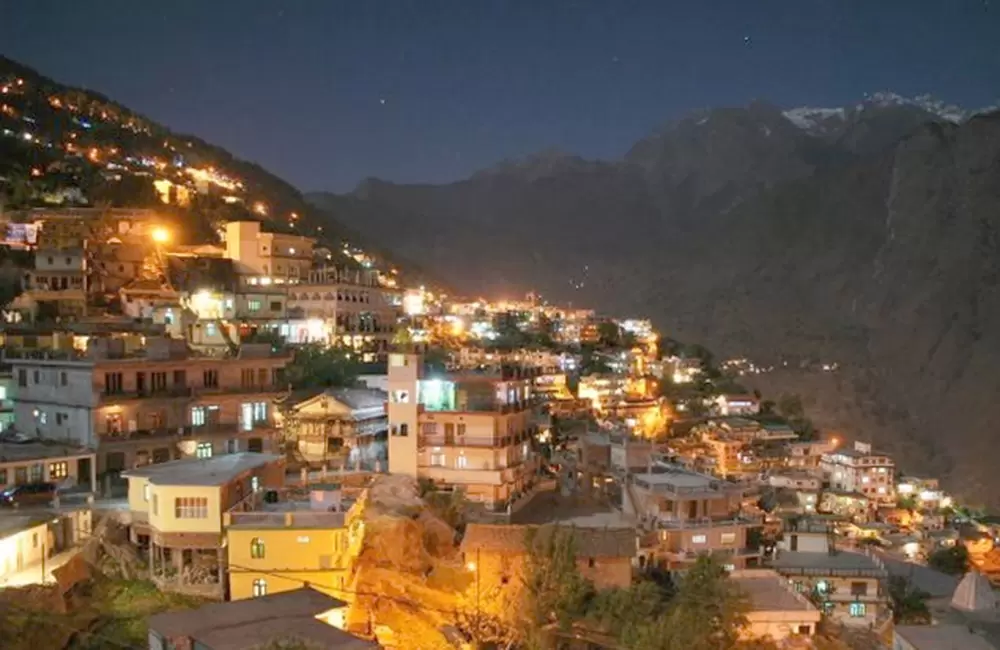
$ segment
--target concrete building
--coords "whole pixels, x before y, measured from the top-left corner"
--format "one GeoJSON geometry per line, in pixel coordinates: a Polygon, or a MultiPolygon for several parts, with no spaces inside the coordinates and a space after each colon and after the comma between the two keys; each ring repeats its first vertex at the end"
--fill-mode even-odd
{"type": "Polygon", "coordinates": [[[496,594],[521,588],[525,558],[528,554],[529,539],[539,541],[558,531],[571,531],[575,539],[576,561],[581,574],[599,589],[626,588],[631,584],[633,567],[637,549],[635,529],[631,528],[591,528],[548,525],[540,527],[512,525],[468,524],[460,547],[467,567],[475,573],[482,593],[496,594]]]}
{"type": "Polygon", "coordinates": [[[255,284],[295,284],[307,276],[312,266],[314,239],[298,235],[262,232],[260,222],[250,221],[241,221],[226,223],[226,257],[235,261],[240,274],[249,278],[255,284]]]}
{"type": "Polygon", "coordinates": [[[833,532],[826,524],[805,519],[798,522],[793,528],[786,530],[784,538],[778,545],[772,566],[776,571],[790,580],[797,592],[814,595],[822,604],[821,610],[834,620],[849,626],[869,627],[882,622],[891,614],[885,583],[888,577],[887,569],[878,557],[835,549],[833,532]]]}
{"type": "Polygon", "coordinates": [[[651,472],[634,474],[625,486],[623,512],[637,517],[646,530],[641,541],[640,555],[644,564],[659,566],[668,569],[679,569],[692,562],[702,553],[711,553],[722,558],[728,569],[735,570],[756,564],[760,552],[747,546],[747,529],[761,523],[758,518],[746,516],[742,511],[743,490],[740,486],[670,464],[657,463],[651,472]]]}
{"type": "Polygon", "coordinates": [[[191,354],[182,340],[150,339],[143,350],[130,352],[116,339],[92,339],[87,353],[39,354],[11,360],[18,391],[15,408],[19,428],[24,434],[97,449],[98,472],[116,474],[125,469],[186,456],[202,457],[241,451],[270,451],[276,435],[273,401],[287,391],[282,372],[290,359],[290,353],[273,354],[269,345],[245,345],[233,356],[204,356],[191,354]]]}
{"type": "Polygon", "coordinates": [[[322,648],[328,650],[363,650],[379,648],[379,644],[362,639],[337,628],[335,621],[343,617],[346,603],[314,589],[304,587],[296,590],[235,602],[211,604],[197,609],[166,612],[149,617],[149,650],[242,650],[292,638],[303,641],[311,648],[322,648]]]}
{"type": "Polygon", "coordinates": [[[740,416],[755,415],[759,413],[760,408],[758,399],[754,395],[736,394],[731,394],[727,395],[719,395],[715,401],[715,406],[721,416],[740,416]]]}
{"type": "Polygon", "coordinates": [[[218,457],[182,460],[132,469],[123,474],[128,481],[128,520],[132,542],[148,549],[150,567],[155,579],[181,584],[190,582],[189,573],[200,570],[209,572],[215,580],[204,585],[206,595],[222,596],[225,570],[225,547],[224,514],[247,502],[255,502],[261,490],[283,488],[285,475],[284,461],[280,456],[252,453],[238,453],[218,457]]]}
{"type": "Polygon", "coordinates": [[[893,628],[892,650],[997,650],[998,646],[993,644],[985,635],[975,630],[968,625],[956,624],[946,624],[942,625],[898,625],[893,628]]]}
{"type": "Polygon", "coordinates": [[[56,443],[31,442],[27,443],[6,443],[0,443],[0,490],[11,486],[31,483],[48,482],[54,483],[61,489],[68,489],[78,487],[90,492],[96,492],[98,488],[96,474],[97,467],[95,453],[89,449],[56,443]]]}
{"type": "Polygon", "coordinates": [[[229,599],[236,600],[295,590],[305,582],[348,602],[354,601],[349,586],[351,565],[360,551],[363,525],[353,512],[341,512],[339,486],[313,485],[306,500],[282,500],[274,503],[260,502],[250,511],[225,513],[224,522],[227,538],[229,599]]]}
{"type": "Polygon", "coordinates": [[[832,487],[839,490],[859,493],[880,504],[894,504],[896,500],[895,479],[895,463],[887,454],[874,451],[869,443],[856,442],[853,449],[834,450],[823,455],[819,466],[827,477],[832,487]]]}
{"type": "Polygon", "coordinates": [[[470,499],[494,508],[504,508],[513,499],[525,493],[534,483],[540,461],[532,446],[535,429],[530,378],[499,374],[465,374],[425,378],[422,357],[411,354],[391,354],[389,358],[389,471],[429,480],[443,487],[463,490],[470,499]]]}
{"type": "Polygon", "coordinates": [[[286,338],[293,343],[319,342],[324,344],[347,347],[360,353],[370,355],[370,362],[386,355],[395,334],[399,311],[390,299],[390,290],[381,287],[376,271],[343,269],[334,267],[326,267],[310,271],[297,286],[288,289],[288,301],[290,328],[286,338]]]}
{"type": "Polygon", "coordinates": [[[312,464],[329,464],[344,468],[362,468],[373,470],[377,461],[384,469],[387,463],[386,434],[388,427],[386,408],[388,396],[384,391],[366,388],[333,388],[297,401],[293,393],[280,411],[282,432],[286,440],[294,441],[298,454],[304,462],[312,464]]]}
{"type": "Polygon", "coordinates": [[[750,569],[731,572],[729,577],[749,598],[750,609],[746,615],[748,625],[744,634],[749,640],[770,637],[773,641],[781,642],[790,637],[809,637],[815,634],[822,616],[818,609],[803,595],[794,591],[783,577],[774,571],[766,569],[750,569]]]}

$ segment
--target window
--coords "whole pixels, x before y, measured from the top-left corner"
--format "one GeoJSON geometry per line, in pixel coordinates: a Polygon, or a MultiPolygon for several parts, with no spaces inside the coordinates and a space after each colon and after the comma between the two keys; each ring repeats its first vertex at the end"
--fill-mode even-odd
{"type": "Polygon", "coordinates": [[[203,383],[204,387],[209,388],[217,388],[219,384],[218,375],[218,370],[204,370],[203,373],[203,383]]]}
{"type": "Polygon", "coordinates": [[[867,595],[868,591],[868,583],[861,581],[857,581],[855,582],[851,582],[851,594],[854,596],[860,596],[867,595]]]}
{"type": "Polygon", "coordinates": [[[34,550],[35,549],[37,549],[39,545],[39,538],[38,533],[33,533],[32,541],[34,550]]]}
{"type": "Polygon", "coordinates": [[[56,424],[61,425],[68,422],[68,414],[61,412],[56,412],[56,424]]]}
{"type": "Polygon", "coordinates": [[[196,449],[196,457],[202,459],[211,458],[213,454],[213,447],[211,442],[198,442],[196,449]]]}
{"type": "Polygon", "coordinates": [[[259,437],[252,437],[247,439],[247,451],[253,453],[263,453],[263,439],[259,437]]]}
{"type": "Polygon", "coordinates": [[[152,498],[152,511],[153,515],[158,516],[158,495],[153,493],[152,498]]]}
{"type": "Polygon", "coordinates": [[[18,387],[27,387],[27,369],[18,369],[18,387]]]}
{"type": "Polygon", "coordinates": [[[251,476],[251,489],[254,493],[260,489],[260,480],[258,476],[251,476]]]}
{"type": "Polygon", "coordinates": [[[7,485],[7,478],[8,478],[6,469],[0,469],[0,487],[3,487],[7,485]]]}
{"type": "Polygon", "coordinates": [[[403,423],[399,425],[399,435],[404,437],[408,436],[408,425],[407,423],[403,423]]]}
{"type": "Polygon", "coordinates": [[[705,535],[694,535],[690,538],[693,544],[704,544],[707,540],[705,535]]]}
{"type": "Polygon", "coordinates": [[[466,424],[460,422],[457,426],[457,436],[461,437],[465,435],[466,433],[466,424]]]}
{"type": "Polygon", "coordinates": [[[30,481],[33,483],[40,483],[43,479],[43,466],[41,463],[37,463],[30,466],[29,471],[30,481]]]}
{"type": "Polygon", "coordinates": [[[204,406],[191,407],[191,426],[203,426],[206,422],[206,410],[204,406]]]}
{"type": "Polygon", "coordinates": [[[720,542],[723,544],[731,544],[735,543],[736,539],[736,533],[722,533],[720,536],[720,542]]]}
{"type": "Polygon", "coordinates": [[[277,301],[272,301],[270,304],[270,311],[274,312],[278,312],[282,310],[282,306],[281,302],[277,301]]]}
{"type": "Polygon", "coordinates": [[[296,541],[299,543],[309,543],[310,539],[308,536],[298,536],[296,541]]]}
{"type": "Polygon", "coordinates": [[[63,386],[67,386],[68,384],[68,376],[67,372],[63,371],[61,372],[60,373],[60,385],[63,386]]]}
{"type": "Polygon", "coordinates": [[[260,311],[262,304],[260,300],[256,299],[248,300],[248,310],[252,312],[260,311]]]}
{"type": "Polygon", "coordinates": [[[208,517],[208,499],[204,497],[181,497],[175,499],[175,517],[178,519],[203,519],[208,517]]]}
{"type": "Polygon", "coordinates": [[[253,404],[253,422],[266,422],[268,418],[267,413],[267,402],[258,402],[253,404]]]}
{"type": "Polygon", "coordinates": [[[217,328],[215,322],[210,322],[206,324],[205,332],[207,336],[215,336],[217,332],[217,328]]]}
{"type": "Polygon", "coordinates": [[[593,569],[596,565],[596,561],[594,557],[588,557],[588,567],[593,569]]]}
{"type": "Polygon", "coordinates": [[[442,453],[438,453],[436,454],[431,454],[430,458],[430,462],[431,466],[443,467],[445,464],[445,455],[442,453]]]}
{"type": "Polygon", "coordinates": [[[409,403],[409,396],[408,391],[402,390],[395,390],[392,394],[393,400],[391,401],[398,403],[409,403]]]}
{"type": "Polygon", "coordinates": [[[812,629],[810,625],[800,625],[797,629],[797,635],[810,636],[811,632],[812,629]]]}
{"type": "Polygon", "coordinates": [[[724,564],[723,567],[724,571],[731,572],[735,571],[736,569],[735,565],[733,564],[724,564]]]}
{"type": "Polygon", "coordinates": [[[265,556],[265,542],[260,538],[256,537],[251,540],[250,548],[251,552],[251,557],[255,559],[263,559],[265,556]]]}
{"type": "Polygon", "coordinates": [[[144,501],[148,502],[150,500],[151,492],[151,485],[147,482],[143,487],[144,501]]]}
{"type": "Polygon", "coordinates": [[[463,451],[456,459],[455,466],[459,469],[463,469],[467,468],[467,458],[465,457],[463,451]]]}
{"type": "Polygon", "coordinates": [[[123,392],[123,378],[121,372],[109,372],[105,374],[105,394],[119,394],[123,392]]]}
{"type": "Polygon", "coordinates": [[[849,616],[856,618],[866,617],[866,607],[865,603],[855,602],[850,603],[849,610],[849,616]]]}
{"type": "Polygon", "coordinates": [[[62,462],[54,462],[49,465],[49,476],[51,480],[58,479],[62,479],[68,477],[68,463],[64,461],[62,462]]]}
{"type": "Polygon", "coordinates": [[[252,587],[252,593],[253,597],[259,597],[267,595],[267,585],[266,581],[262,578],[258,578],[253,580],[252,587]]]}

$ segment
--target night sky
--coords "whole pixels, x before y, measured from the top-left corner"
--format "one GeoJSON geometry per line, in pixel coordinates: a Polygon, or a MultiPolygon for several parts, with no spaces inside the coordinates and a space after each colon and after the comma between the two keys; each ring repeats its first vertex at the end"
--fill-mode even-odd
{"type": "Polygon", "coordinates": [[[95,89],[181,132],[190,132],[257,162],[305,190],[347,190],[369,175],[399,182],[447,182],[506,159],[553,147],[589,157],[619,157],[638,139],[689,110],[766,99],[782,106],[848,104],[871,92],[888,89],[907,96],[928,93],[971,108],[1000,100],[1000,0],[705,0],[630,2],[456,0],[452,2],[388,0],[173,0],[157,2],[126,0],[0,0],[0,51],[60,81],[95,89]]]}

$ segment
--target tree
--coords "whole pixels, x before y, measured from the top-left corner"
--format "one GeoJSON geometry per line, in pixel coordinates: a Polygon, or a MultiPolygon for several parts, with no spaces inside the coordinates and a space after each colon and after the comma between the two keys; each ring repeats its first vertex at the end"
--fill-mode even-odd
{"type": "Polygon", "coordinates": [[[293,388],[321,388],[351,386],[357,381],[358,365],[349,352],[338,348],[328,348],[315,344],[308,344],[297,348],[293,359],[286,369],[286,376],[293,388]]]}
{"type": "Polygon", "coordinates": [[[561,629],[569,629],[573,622],[585,614],[587,601],[594,593],[593,586],[580,574],[576,562],[576,546],[575,531],[566,527],[549,526],[527,530],[524,542],[528,551],[524,576],[524,613],[527,620],[526,635],[529,642],[536,641],[543,628],[552,623],[557,623],[561,629]]]}
{"type": "Polygon", "coordinates": [[[614,347],[619,345],[621,341],[621,329],[614,321],[601,321],[597,327],[598,339],[601,345],[607,347],[614,347]]]}
{"type": "Polygon", "coordinates": [[[795,394],[782,394],[778,401],[778,410],[780,414],[789,419],[804,418],[805,413],[801,397],[795,394]]]}
{"type": "Polygon", "coordinates": [[[666,615],[637,630],[633,647],[637,650],[672,650],[679,647],[688,650],[726,650],[740,647],[740,634],[747,623],[745,615],[749,607],[747,598],[728,577],[720,562],[708,554],[700,556],[684,576],[666,615]]]}
{"type": "Polygon", "coordinates": [[[957,543],[954,547],[936,550],[928,558],[928,566],[942,572],[953,575],[962,575],[968,571],[969,565],[969,556],[968,551],[963,544],[957,543]]]}
{"type": "Polygon", "coordinates": [[[588,606],[587,620],[601,631],[617,638],[623,647],[633,647],[638,640],[639,629],[664,615],[667,611],[672,593],[659,583],[651,579],[641,579],[625,589],[608,589],[597,593],[588,606]]]}
{"type": "Polygon", "coordinates": [[[930,598],[930,594],[919,589],[909,580],[903,576],[889,576],[888,590],[892,605],[894,623],[899,624],[929,624],[932,620],[926,601],[930,598]]]}

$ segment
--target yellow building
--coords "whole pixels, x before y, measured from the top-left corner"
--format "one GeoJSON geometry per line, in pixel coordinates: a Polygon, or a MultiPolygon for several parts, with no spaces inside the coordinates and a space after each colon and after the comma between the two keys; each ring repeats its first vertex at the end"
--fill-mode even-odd
{"type": "Polygon", "coordinates": [[[238,600],[300,589],[304,583],[322,592],[350,602],[350,567],[360,548],[364,523],[354,513],[327,510],[334,494],[339,495],[339,486],[314,486],[309,501],[289,501],[265,504],[257,511],[227,513],[223,522],[226,528],[230,600],[238,600]]]}
{"type": "Polygon", "coordinates": [[[5,515],[0,522],[0,583],[4,582],[12,575],[41,563],[47,549],[52,551],[52,545],[48,540],[48,526],[51,516],[37,515],[5,515]]]}
{"type": "MultiPolygon", "coordinates": [[[[224,513],[256,503],[265,488],[281,488],[284,483],[284,459],[278,456],[254,453],[237,453],[214,457],[182,460],[150,465],[126,471],[122,475],[128,479],[128,503],[132,542],[148,548],[149,562],[154,578],[171,576],[179,585],[187,582],[190,574],[202,571],[219,574],[224,556],[224,513]]],[[[210,595],[222,595],[220,590],[210,595]]]]}

